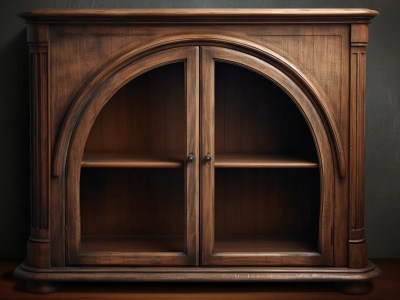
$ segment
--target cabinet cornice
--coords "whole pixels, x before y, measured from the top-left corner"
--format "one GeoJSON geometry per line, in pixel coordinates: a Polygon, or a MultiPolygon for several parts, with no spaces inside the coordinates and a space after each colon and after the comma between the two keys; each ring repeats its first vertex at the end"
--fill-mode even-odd
{"type": "Polygon", "coordinates": [[[242,24],[247,23],[354,23],[363,23],[368,22],[379,13],[369,9],[356,9],[106,9],[40,9],[22,13],[19,15],[29,22],[39,22],[62,23],[68,22],[75,23],[93,23],[100,22],[123,23],[158,23],[162,24],[171,23],[182,23],[186,24],[201,23],[211,24],[218,23],[238,23],[242,24]]]}

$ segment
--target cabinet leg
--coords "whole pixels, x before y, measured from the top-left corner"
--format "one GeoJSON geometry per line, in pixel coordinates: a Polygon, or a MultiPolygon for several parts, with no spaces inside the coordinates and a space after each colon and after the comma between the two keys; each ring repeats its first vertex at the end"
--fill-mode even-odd
{"type": "Polygon", "coordinates": [[[26,284],[26,288],[29,292],[41,294],[51,293],[54,292],[59,289],[59,285],[53,282],[46,281],[32,280],[28,280],[26,284]]]}
{"type": "Polygon", "coordinates": [[[341,282],[337,284],[337,289],[343,293],[347,294],[356,295],[360,295],[369,293],[372,289],[373,286],[371,281],[355,281],[351,282],[341,282]]]}

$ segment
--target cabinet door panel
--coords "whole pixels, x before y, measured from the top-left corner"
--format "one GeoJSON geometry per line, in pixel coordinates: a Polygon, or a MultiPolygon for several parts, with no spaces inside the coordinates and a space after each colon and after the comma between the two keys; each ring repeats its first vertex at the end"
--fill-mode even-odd
{"type": "Polygon", "coordinates": [[[325,176],[331,169],[332,160],[328,156],[317,151],[316,140],[320,148],[330,148],[325,135],[315,136],[313,126],[319,126],[320,121],[310,112],[302,111],[308,99],[300,92],[297,101],[292,101],[298,90],[282,72],[260,59],[232,50],[215,47],[202,47],[201,145],[201,174],[202,264],[219,265],[331,265],[333,248],[330,241],[332,221],[331,204],[333,197],[329,188],[323,188],[332,184],[332,174],[325,176]]]}
{"type": "Polygon", "coordinates": [[[198,75],[199,47],[183,47],[159,52],[132,63],[113,75],[100,87],[96,101],[91,102],[83,113],[71,143],[75,155],[68,158],[67,191],[67,238],[67,263],[74,265],[197,265],[199,244],[198,213],[199,180],[198,175],[199,162],[198,158],[199,146],[198,75]],[[108,99],[101,96],[113,95],[108,99]]]}

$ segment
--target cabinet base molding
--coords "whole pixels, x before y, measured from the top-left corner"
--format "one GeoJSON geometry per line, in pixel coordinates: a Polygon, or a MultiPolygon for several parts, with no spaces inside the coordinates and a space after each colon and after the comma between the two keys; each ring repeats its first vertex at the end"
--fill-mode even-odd
{"type": "MultiPolygon", "coordinates": [[[[240,282],[263,281],[280,282],[291,281],[304,282],[308,281],[319,282],[325,281],[349,283],[362,283],[367,281],[380,274],[380,270],[371,261],[366,268],[355,268],[289,267],[243,267],[215,268],[192,267],[165,267],[161,268],[153,267],[120,267],[104,268],[86,267],[82,268],[76,267],[44,269],[31,267],[22,262],[14,271],[14,275],[21,279],[47,282],[68,281],[147,281],[161,282],[178,281],[182,282],[193,281],[215,282],[219,281],[224,282],[235,281],[240,282]]],[[[347,288],[342,290],[347,292],[347,288]]]]}

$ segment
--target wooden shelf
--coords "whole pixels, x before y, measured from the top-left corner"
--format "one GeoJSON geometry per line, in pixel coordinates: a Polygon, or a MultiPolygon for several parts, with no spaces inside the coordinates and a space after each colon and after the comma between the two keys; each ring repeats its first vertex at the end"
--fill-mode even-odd
{"type": "MultiPolygon", "coordinates": [[[[81,164],[82,167],[91,168],[179,168],[184,166],[184,160],[174,155],[165,156],[157,155],[142,155],[120,154],[87,153],[84,157],[81,164]]],[[[318,168],[318,163],[314,161],[296,158],[294,157],[282,155],[264,155],[231,154],[227,155],[216,155],[215,167],[220,168],[318,168]]]]}
{"type": "Polygon", "coordinates": [[[150,237],[124,236],[94,236],[82,236],[81,241],[81,251],[84,252],[184,252],[184,240],[183,236],[180,238],[176,236],[150,237]]]}
{"type": "Polygon", "coordinates": [[[143,155],[121,154],[112,154],[89,153],[85,154],[81,164],[82,167],[91,168],[181,168],[184,164],[184,160],[180,158],[176,155],[171,155],[163,156],[155,154],[156,155],[143,155]]]}
{"type": "Polygon", "coordinates": [[[318,163],[314,161],[302,159],[294,157],[283,155],[260,155],[234,154],[220,155],[216,154],[215,167],[220,168],[318,168],[318,163]]]}
{"type": "Polygon", "coordinates": [[[215,242],[215,251],[218,252],[316,252],[318,251],[311,242],[307,239],[303,237],[286,237],[271,237],[270,238],[264,237],[231,237],[217,238],[215,242]]]}

